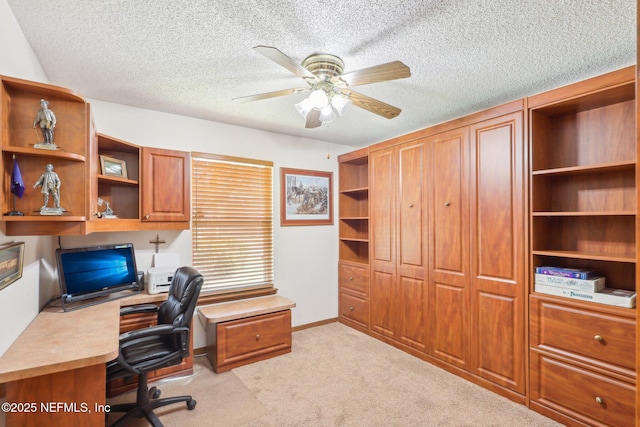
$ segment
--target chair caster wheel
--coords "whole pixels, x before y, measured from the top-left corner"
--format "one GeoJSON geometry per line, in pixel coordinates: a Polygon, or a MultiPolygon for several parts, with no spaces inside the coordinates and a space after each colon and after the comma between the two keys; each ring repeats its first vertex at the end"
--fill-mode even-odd
{"type": "Polygon", "coordinates": [[[153,387],[150,391],[150,396],[151,394],[152,399],[157,399],[159,398],[161,394],[161,390],[156,388],[157,387],[153,387]]]}
{"type": "Polygon", "coordinates": [[[193,410],[196,406],[196,404],[197,402],[193,399],[186,401],[187,407],[189,410],[193,410]]]}

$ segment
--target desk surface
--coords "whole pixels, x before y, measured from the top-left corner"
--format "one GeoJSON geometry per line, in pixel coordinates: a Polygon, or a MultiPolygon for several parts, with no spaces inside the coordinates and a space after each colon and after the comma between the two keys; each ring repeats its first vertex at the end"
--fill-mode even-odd
{"type": "Polygon", "coordinates": [[[12,381],[84,367],[108,362],[118,356],[119,324],[119,302],[113,301],[84,309],[63,313],[59,308],[41,311],[26,329],[0,358],[0,383],[12,381]]]}
{"type": "Polygon", "coordinates": [[[157,302],[166,299],[166,294],[151,295],[143,293],[68,312],[63,312],[60,307],[42,310],[17,339],[0,358],[0,384],[32,377],[60,372],[108,362],[118,356],[119,350],[120,306],[157,302]]]}

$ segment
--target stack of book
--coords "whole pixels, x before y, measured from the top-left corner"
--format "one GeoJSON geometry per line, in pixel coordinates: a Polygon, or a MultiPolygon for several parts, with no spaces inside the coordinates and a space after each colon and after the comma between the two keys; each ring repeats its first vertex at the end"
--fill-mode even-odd
{"type": "Polygon", "coordinates": [[[535,291],[542,293],[605,304],[629,308],[635,308],[636,292],[622,289],[608,288],[605,285],[605,278],[598,275],[595,271],[555,267],[540,266],[535,268],[535,291]]]}

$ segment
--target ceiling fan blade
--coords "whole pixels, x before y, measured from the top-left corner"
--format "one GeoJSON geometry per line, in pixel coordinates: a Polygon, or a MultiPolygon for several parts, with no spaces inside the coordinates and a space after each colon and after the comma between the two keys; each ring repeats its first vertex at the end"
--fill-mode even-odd
{"type": "Polygon", "coordinates": [[[379,65],[359,70],[354,71],[332,78],[332,81],[343,80],[350,86],[363,85],[380,82],[410,77],[411,73],[409,67],[399,61],[396,61],[379,65]]]}
{"type": "Polygon", "coordinates": [[[267,46],[255,46],[254,50],[300,77],[305,79],[310,78],[315,80],[316,78],[311,72],[276,48],[267,46]]]}
{"type": "Polygon", "coordinates": [[[359,93],[348,90],[341,90],[341,92],[349,95],[354,105],[381,116],[388,119],[396,117],[401,113],[401,109],[361,94],[359,93]]]}
{"type": "Polygon", "coordinates": [[[265,99],[282,96],[303,92],[309,90],[309,88],[291,88],[293,89],[288,89],[270,92],[259,94],[252,95],[233,98],[234,101],[247,102],[265,99]]]}
{"type": "Polygon", "coordinates": [[[321,113],[320,110],[312,109],[308,112],[305,128],[315,128],[320,126],[321,124],[320,117],[321,113]]]}

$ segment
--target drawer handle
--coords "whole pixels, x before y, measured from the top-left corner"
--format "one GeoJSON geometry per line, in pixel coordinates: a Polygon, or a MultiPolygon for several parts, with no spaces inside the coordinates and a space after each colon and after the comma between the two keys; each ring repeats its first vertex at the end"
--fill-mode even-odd
{"type": "Polygon", "coordinates": [[[257,342],[260,338],[260,335],[258,334],[256,334],[256,340],[257,342]]]}
{"type": "Polygon", "coordinates": [[[601,343],[603,343],[604,340],[602,336],[598,335],[596,335],[595,334],[594,339],[597,341],[601,343]]]}
{"type": "Polygon", "coordinates": [[[408,208],[413,208],[414,206],[413,202],[412,204],[411,202],[408,206],[410,207],[408,208]]]}
{"type": "Polygon", "coordinates": [[[349,277],[350,282],[351,281],[355,280],[354,279],[353,276],[349,277]]]}
{"type": "Polygon", "coordinates": [[[604,401],[601,397],[597,396],[595,399],[596,402],[601,405],[604,405],[604,401]]]}
{"type": "Polygon", "coordinates": [[[450,206],[450,202],[445,202],[444,205],[445,207],[449,207],[450,206]]]}
{"type": "Polygon", "coordinates": [[[351,305],[349,308],[350,311],[353,311],[354,309],[353,305],[352,307],[351,305]]]}

